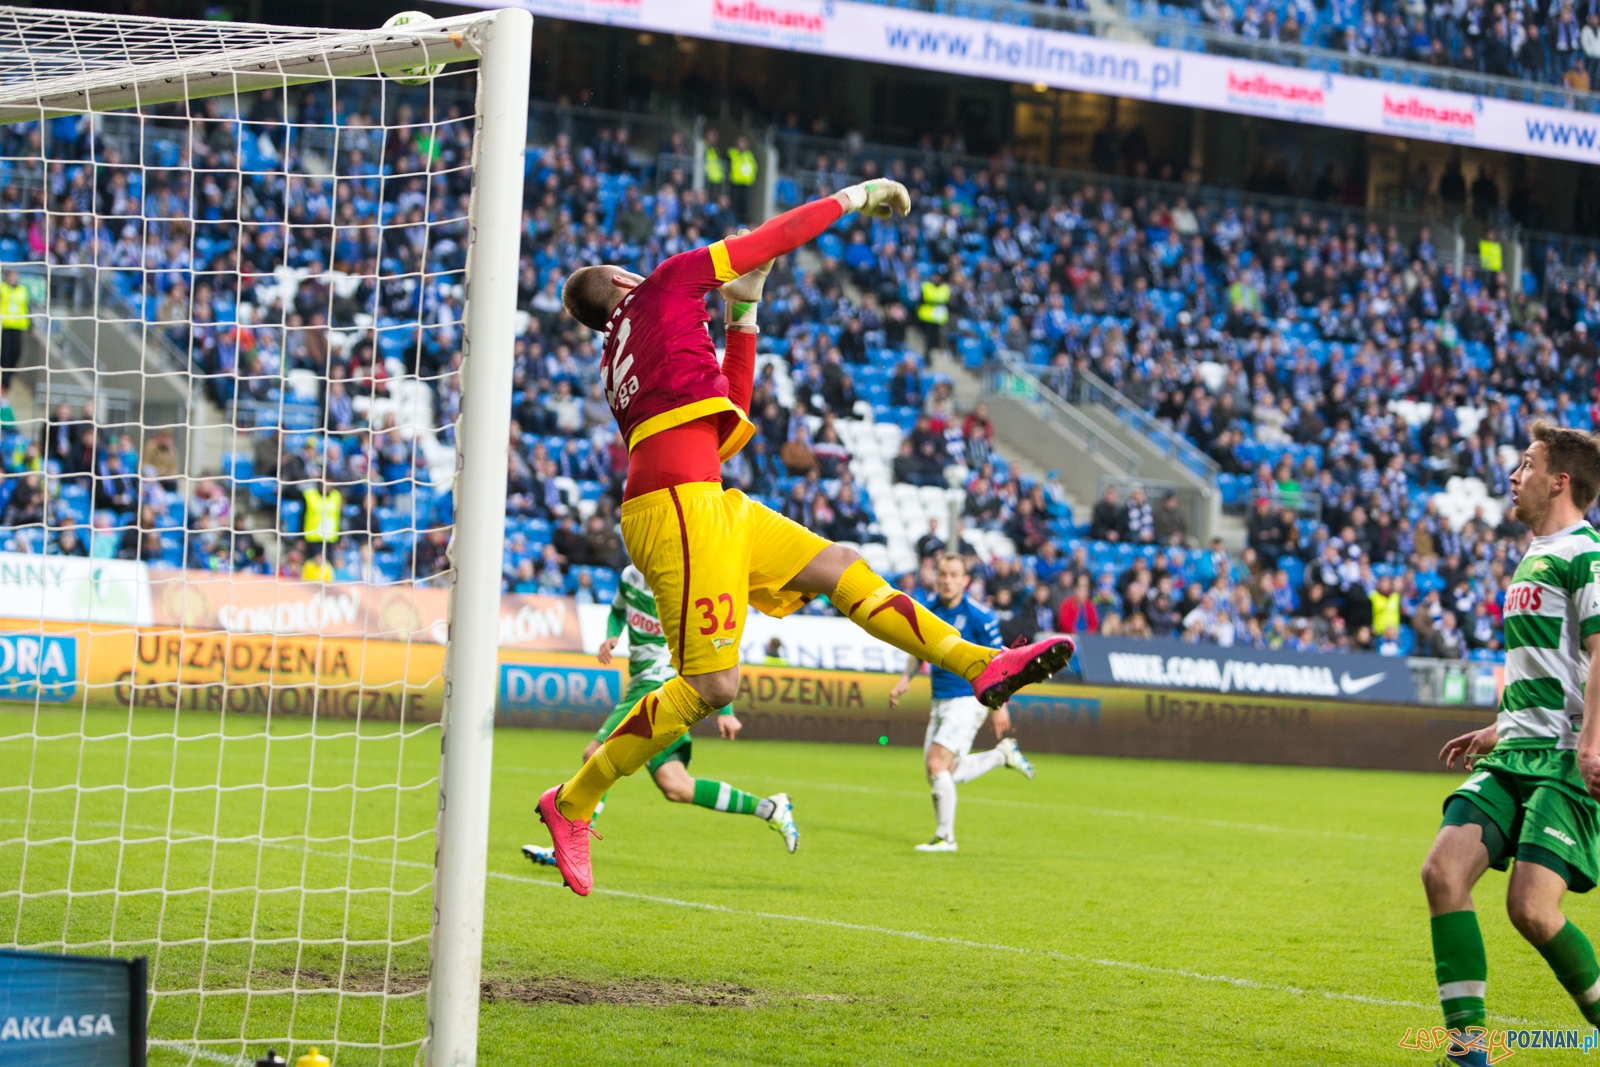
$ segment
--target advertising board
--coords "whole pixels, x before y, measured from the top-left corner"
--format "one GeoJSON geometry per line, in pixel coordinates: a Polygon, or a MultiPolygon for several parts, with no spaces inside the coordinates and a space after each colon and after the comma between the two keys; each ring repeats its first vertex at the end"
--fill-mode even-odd
{"type": "MultiPolygon", "coordinates": [[[[1119,40],[846,0],[521,0],[521,5],[539,16],[605,24],[1007,81],[1125,97],[1582,162],[1600,162],[1600,116],[1586,116],[1565,109],[1335,73],[1322,72],[1119,40]]],[[[450,0],[463,6],[502,7],[502,0],[450,0]]]]}
{"type": "MultiPolygon", "coordinates": [[[[443,706],[445,590],[405,586],[380,589],[189,573],[182,577],[133,575],[114,621],[98,621],[105,598],[55,596],[56,610],[40,619],[0,619],[0,700],[48,708],[148,708],[203,713],[311,715],[384,721],[436,721],[443,706]]],[[[1010,710],[1018,739],[1034,751],[1427,770],[1447,737],[1492,721],[1489,708],[1420,705],[1405,662],[1373,656],[1316,656],[1088,636],[1077,657],[1085,684],[1036,686],[1013,700],[1010,710]]],[[[904,660],[842,618],[800,617],[774,621],[752,614],[735,710],[745,722],[745,737],[916,746],[924,739],[930,701],[927,677],[919,677],[896,709],[887,700],[904,660]],[[786,663],[765,663],[765,640],[782,640],[786,663]]],[[[604,608],[548,597],[503,597],[497,705],[501,725],[595,730],[625,690],[624,656],[602,668],[591,654],[604,632],[604,608]]],[[[0,558],[0,585],[62,590],[96,580],[94,573],[41,570],[7,579],[0,558]]],[[[30,610],[40,602],[36,592],[20,600],[30,610]]]]}
{"type": "Polygon", "coordinates": [[[149,625],[153,620],[149,573],[145,564],[132,561],[0,552],[0,604],[6,605],[7,612],[23,618],[149,625]]]}
{"type": "Polygon", "coordinates": [[[0,1062],[42,1067],[139,1067],[145,1063],[146,960],[75,956],[0,949],[0,1051],[0,1062]]]}
{"type": "MultiPolygon", "coordinates": [[[[443,646],[448,637],[448,590],[442,587],[402,583],[380,586],[346,583],[303,582],[259,575],[225,574],[189,570],[156,572],[148,576],[149,619],[157,625],[244,635],[314,635],[420,641],[443,646]]],[[[572,598],[537,595],[509,594],[501,597],[500,647],[576,651],[582,647],[579,623],[572,598]]],[[[69,617],[86,621],[81,614],[43,617],[69,617]]]]}
{"type": "Polygon", "coordinates": [[[1403,659],[1356,653],[1299,653],[1250,648],[1192,644],[1164,639],[1134,639],[1080,635],[1075,664],[1085,683],[1120,684],[1256,696],[1273,695],[1410,704],[1417,699],[1411,673],[1403,659]]]}
{"type": "MultiPolygon", "coordinates": [[[[36,623],[33,635],[41,650],[55,647],[74,673],[71,684],[36,673],[41,709],[148,708],[208,714],[278,714],[412,722],[435,721],[442,710],[444,646],[363,639],[137,630],[96,624],[36,623]]],[[[1009,705],[1015,732],[1025,749],[1095,755],[1427,770],[1445,739],[1493,721],[1492,709],[1376,703],[1278,693],[1191,691],[1146,686],[1049,684],[1030,688],[1009,705]]],[[[888,706],[894,673],[751,664],[743,666],[734,710],[744,721],[746,738],[921,746],[930,705],[928,680],[918,676],[897,709],[888,706]]],[[[602,667],[585,654],[503,648],[499,666],[498,721],[501,725],[589,730],[597,728],[627,685],[620,666],[602,667]]],[[[7,633],[17,625],[0,619],[0,666],[7,633]]],[[[19,687],[0,699],[35,700],[19,687]]],[[[696,734],[715,734],[714,722],[697,725],[696,734]]]]}
{"type": "MultiPolygon", "coordinates": [[[[1442,769],[1435,757],[1446,740],[1494,721],[1493,709],[1430,707],[1242,693],[1188,692],[1132,686],[1046,684],[1029,688],[1009,703],[1012,731],[1025,751],[1086,755],[1428,771],[1442,769]]],[[[887,691],[894,677],[860,672],[822,672],[793,668],[748,666],[742,669],[741,696],[734,706],[746,726],[740,737],[920,746],[928,723],[929,693],[926,679],[918,679],[897,710],[888,707],[887,691]]],[[[992,729],[985,725],[976,748],[993,745],[992,729]]],[[[703,723],[695,732],[715,733],[703,723]]]]}

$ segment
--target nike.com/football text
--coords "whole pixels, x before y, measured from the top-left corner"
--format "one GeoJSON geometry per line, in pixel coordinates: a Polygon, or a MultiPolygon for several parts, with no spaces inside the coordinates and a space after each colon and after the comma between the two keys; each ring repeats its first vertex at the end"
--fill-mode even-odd
{"type": "Polygon", "coordinates": [[[1355,696],[1384,681],[1389,672],[1383,671],[1360,677],[1352,677],[1347,670],[1337,677],[1328,666],[1253,662],[1234,660],[1220,661],[1205,657],[1147,655],[1116,652],[1108,655],[1112,677],[1117,683],[1210,690],[1222,692],[1278,693],[1299,696],[1355,696]]]}

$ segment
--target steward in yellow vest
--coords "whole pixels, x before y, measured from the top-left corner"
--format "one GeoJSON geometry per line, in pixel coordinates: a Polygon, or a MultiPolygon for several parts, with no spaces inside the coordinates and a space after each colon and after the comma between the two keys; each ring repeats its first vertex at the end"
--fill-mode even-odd
{"type": "Polygon", "coordinates": [[[324,491],[313,488],[305,488],[303,495],[305,508],[304,517],[304,537],[307,542],[331,544],[339,541],[342,516],[342,495],[339,490],[324,491]]]}
{"type": "Polygon", "coordinates": [[[19,366],[22,358],[24,340],[30,328],[28,289],[20,284],[17,270],[7,270],[0,284],[0,372],[9,372],[19,366]]]}
{"type": "Polygon", "coordinates": [[[923,281],[921,287],[922,301],[917,310],[917,315],[922,325],[926,347],[930,351],[944,348],[943,335],[949,316],[949,304],[951,297],[951,287],[942,274],[937,281],[923,281]]]}
{"type": "Polygon", "coordinates": [[[752,186],[756,180],[758,167],[754,152],[743,146],[748,144],[746,139],[741,137],[737,146],[729,150],[730,168],[730,181],[736,186],[752,186]]]}
{"type": "Polygon", "coordinates": [[[918,310],[918,316],[921,321],[943,326],[948,322],[951,288],[948,283],[924,281],[921,286],[922,302],[918,310]]]}
{"type": "Polygon", "coordinates": [[[728,152],[729,162],[732,207],[741,222],[754,223],[755,219],[752,214],[752,195],[758,172],[756,154],[751,150],[748,138],[741,136],[728,152]]]}
{"type": "Polygon", "coordinates": [[[27,331],[30,327],[28,290],[19,283],[17,271],[6,271],[4,282],[0,282],[0,326],[6,329],[27,331]]]}
{"type": "Polygon", "coordinates": [[[716,130],[706,130],[703,143],[705,181],[708,188],[723,185],[726,180],[726,172],[722,158],[717,148],[718,135],[716,130]]]}
{"type": "Polygon", "coordinates": [[[1380,579],[1377,587],[1369,595],[1373,615],[1372,630],[1375,637],[1381,637],[1391,627],[1399,627],[1401,620],[1400,596],[1391,579],[1385,577],[1380,579]]]}

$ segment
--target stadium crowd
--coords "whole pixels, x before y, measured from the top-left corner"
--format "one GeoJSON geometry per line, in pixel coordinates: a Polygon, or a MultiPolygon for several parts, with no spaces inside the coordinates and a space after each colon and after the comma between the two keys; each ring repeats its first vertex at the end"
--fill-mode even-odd
{"type": "Polygon", "coordinates": [[[1244,38],[1315,46],[1368,56],[1558,85],[1573,91],[1589,91],[1600,77],[1600,7],[1588,0],[1552,0],[1530,3],[1503,3],[1496,0],[1288,0],[1183,0],[1157,3],[1129,0],[1129,14],[1189,19],[1244,38]]]}
{"type": "MultiPolygon", "coordinates": [[[[175,107],[149,109],[145,123],[72,117],[0,128],[0,261],[51,263],[51,300],[69,286],[83,286],[161,339],[200,382],[205,397],[239,428],[241,451],[225,456],[224,479],[180,479],[176,435],[162,428],[134,448],[135,424],[107,434],[94,409],[57,406],[26,436],[7,418],[5,455],[4,524],[17,528],[12,548],[127,558],[201,569],[266,571],[277,532],[288,534],[276,564],[282,573],[315,577],[428,577],[443,571],[449,506],[438,509],[425,453],[432,436],[396,424],[397,380],[406,374],[428,391],[419,402],[446,442],[459,401],[458,346],[471,125],[454,110],[435,125],[415,125],[405,104],[388,130],[373,129],[373,101],[344,103],[336,146],[288,140],[283,96],[266,90],[239,116],[217,99],[198,104],[192,121],[175,107]],[[318,150],[332,157],[333,175],[304,159],[318,150]]],[[[307,91],[292,103],[298,122],[330,123],[327,92],[307,91]]]]}
{"type": "MultiPolygon", "coordinates": [[[[839,541],[886,541],[862,465],[845,444],[860,417],[900,428],[888,478],[904,485],[961,491],[965,547],[979,542],[976,593],[996,607],[1009,639],[1055,629],[1301,649],[1356,648],[1451,658],[1496,653],[1502,595],[1519,553],[1521,530],[1499,515],[1508,452],[1522,446],[1534,417],[1591,426],[1599,279],[1593,254],[1534,295],[1509,292],[1503,273],[1453,268],[1429,238],[1236,202],[1225,207],[1103,187],[1020,183],[1004,170],[968,170],[929,159],[885,163],[913,191],[918,210],[895,222],[851,218],[818,241],[816,267],[780,262],[761,307],[762,357],[751,413],[760,433],[724,470],[724,479],[839,541]],[[1002,353],[1033,363],[1045,384],[1071,399],[1098,375],[1213,457],[1225,498],[1248,513],[1248,545],[1240,555],[1194,543],[1174,501],[1110,494],[1079,524],[1056,482],[1023,477],[997,452],[986,412],[957,410],[951,381],[930,373],[921,349],[947,349],[975,366],[1002,353]],[[1453,519],[1433,500],[1456,477],[1482,488],[1483,512],[1453,519]]],[[[203,378],[208,399],[238,422],[243,442],[213,478],[182,479],[171,433],[108,432],[89,412],[58,408],[30,435],[7,419],[3,515],[12,549],[145,559],[159,565],[263,571],[316,579],[430,579],[444,568],[451,500],[435,464],[456,412],[469,124],[457,113],[423,126],[406,104],[379,131],[374,100],[343,93],[334,174],[307,173],[308,145],[283,139],[283,99],[263,93],[242,117],[209,102],[207,116],[146,147],[163,167],[136,167],[112,134],[74,119],[0,129],[0,260],[91,265],[203,378]]],[[[641,270],[747,223],[749,200],[718,184],[699,194],[686,174],[635,148],[623,128],[578,146],[565,134],[530,148],[518,307],[505,588],[608,600],[625,559],[615,523],[626,459],[597,380],[597,338],[560,312],[560,282],[574,266],[605,260],[641,270]]],[[[809,161],[791,187],[823,192],[877,165],[837,156],[809,161]]],[[[935,528],[913,544],[900,581],[926,593],[932,555],[945,546],[935,528]]],[[[311,90],[288,102],[297,121],[329,121],[327,97],[311,90]]]]}
{"type": "MultiPolygon", "coordinates": [[[[956,472],[967,481],[966,516],[980,527],[1004,531],[1020,555],[983,576],[1017,634],[1035,625],[1185,634],[1196,639],[1448,655],[1491,654],[1499,647],[1499,597],[1516,562],[1518,529],[1494,505],[1462,520],[1442,513],[1431,498],[1457,477],[1476,481],[1486,501],[1505,495],[1507,450],[1520,448],[1535,417],[1589,426],[1595,352],[1587,326],[1600,318],[1593,257],[1538,298],[1508,293],[1503,275],[1466,267],[1458,277],[1424,230],[1408,243],[1374,225],[1342,228],[1309,212],[1290,219],[1246,204],[1221,210],[1143,195],[1120,200],[1110,188],[1010,190],[1007,175],[893,162],[890,169],[918,193],[919,215],[897,223],[855,221],[820,240],[821,269],[777,277],[763,311],[764,346],[787,360],[797,420],[773,404],[748,462],[733,463],[728,479],[774,493],[794,515],[823,526],[835,520],[831,477],[842,475],[849,531],[862,500],[831,424],[865,406],[906,429],[893,477],[917,485],[942,484],[956,472]],[[1250,511],[1248,549],[1235,560],[1214,549],[1152,550],[1184,534],[1175,509],[1142,499],[1101,501],[1088,528],[1076,528],[1043,487],[997,468],[988,419],[955,411],[951,387],[929,376],[906,342],[913,332],[958,351],[1011,349],[1042,365],[1043,380],[1070,398],[1090,373],[1113,383],[1217,460],[1227,496],[1250,511]],[[947,327],[923,321],[925,285],[949,286],[947,327]],[[1102,549],[1121,542],[1138,549],[1138,561],[1102,549]]],[[[541,184],[571,218],[612,216],[615,232],[637,235],[605,249],[600,257],[648,271],[682,234],[719,233],[734,225],[725,200],[696,198],[668,180],[653,203],[627,170],[558,139],[535,165],[541,184]]],[[[820,192],[843,181],[844,162],[824,158],[804,180],[820,192]]],[[[585,253],[574,230],[565,245],[575,265],[585,253]]]]}

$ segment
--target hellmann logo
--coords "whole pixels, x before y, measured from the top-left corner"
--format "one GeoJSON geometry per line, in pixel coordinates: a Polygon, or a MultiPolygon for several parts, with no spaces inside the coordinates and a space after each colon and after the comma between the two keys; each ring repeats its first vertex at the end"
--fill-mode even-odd
{"type": "Polygon", "coordinates": [[[1332,669],[1325,666],[1247,662],[1238,660],[1219,661],[1211,658],[1138,654],[1112,652],[1107,655],[1113,680],[1119,683],[1151,686],[1211,690],[1224,693],[1237,692],[1280,694],[1298,696],[1352,696],[1362,693],[1383,681],[1387,671],[1353,679],[1347,671],[1336,677],[1332,669]]]}
{"type": "Polygon", "coordinates": [[[1383,114],[1386,119],[1399,119],[1424,122],[1468,131],[1476,128],[1476,116],[1472,111],[1458,108],[1441,107],[1426,103],[1414,96],[1404,99],[1396,99],[1385,93],[1383,97],[1383,114]]]}
{"type": "Polygon", "coordinates": [[[713,18],[731,22],[819,34],[826,31],[826,22],[824,16],[810,12],[772,7],[750,0],[713,0],[713,18]]]}
{"type": "Polygon", "coordinates": [[[1326,101],[1323,88],[1278,81],[1259,73],[1252,76],[1242,77],[1230,70],[1227,76],[1227,91],[1232,94],[1265,100],[1279,101],[1290,104],[1321,107],[1326,101]]]}

